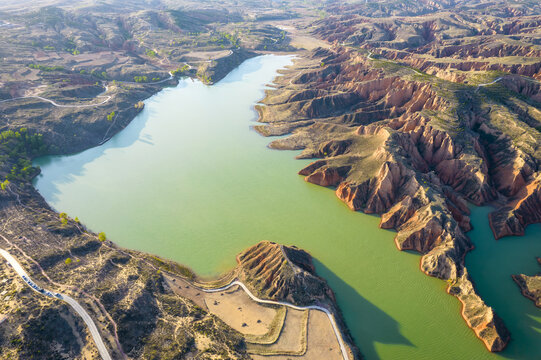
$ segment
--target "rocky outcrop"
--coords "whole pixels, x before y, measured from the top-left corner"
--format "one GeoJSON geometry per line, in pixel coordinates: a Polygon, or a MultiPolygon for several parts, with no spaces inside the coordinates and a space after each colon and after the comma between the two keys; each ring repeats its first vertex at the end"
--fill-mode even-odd
{"type": "MultiPolygon", "coordinates": [[[[494,71],[507,72],[513,74],[541,79],[541,62],[521,63],[506,63],[500,62],[496,63],[486,60],[482,57],[475,60],[462,60],[457,58],[452,61],[441,61],[438,59],[427,58],[409,54],[405,55],[395,51],[383,50],[379,50],[382,56],[393,61],[399,61],[412,67],[431,75],[437,75],[443,73],[448,73],[457,70],[462,72],[481,71],[494,71]]],[[[466,78],[457,77],[457,80],[465,80],[466,78]]],[[[509,56],[514,56],[512,52],[509,56]]],[[[533,55],[528,53],[527,56],[533,55]]]]}
{"type": "MultiPolygon", "coordinates": [[[[541,308],[541,273],[534,276],[528,276],[523,274],[517,275],[512,275],[512,277],[515,282],[519,287],[523,295],[533,301],[537,307],[541,308]]],[[[537,258],[539,265],[541,265],[541,258],[537,258]]]]}
{"type": "Polygon", "coordinates": [[[299,306],[317,305],[328,309],[333,315],[352,358],[353,359],[361,359],[360,351],[356,348],[337,306],[334,294],[324,279],[317,276],[310,254],[294,246],[286,246],[267,241],[262,241],[237,255],[238,264],[233,274],[248,287],[259,298],[277,301],[284,301],[299,306]]]}
{"type": "Polygon", "coordinates": [[[317,276],[310,255],[306,252],[295,247],[289,247],[267,241],[263,241],[240,253],[237,257],[238,265],[236,269],[237,278],[255,291],[253,292],[262,298],[278,301],[286,301],[301,306],[317,304],[334,304],[334,294],[325,281],[317,276]]]}
{"type": "Polygon", "coordinates": [[[520,190],[507,205],[490,214],[489,216],[490,224],[496,239],[511,235],[523,235],[526,226],[530,224],[541,222],[541,174],[538,174],[536,178],[520,190]]]}
{"type": "MultiPolygon", "coordinates": [[[[422,272],[449,282],[448,292],[457,297],[463,305],[463,318],[490,351],[501,351],[511,339],[503,323],[477,293],[464,264],[464,257],[473,247],[465,232],[471,229],[468,204],[508,203],[491,216],[491,222],[496,234],[522,231],[527,224],[540,221],[539,184],[535,174],[539,166],[535,129],[529,124],[535,124],[536,109],[519,99],[485,106],[478,96],[480,90],[473,88],[469,91],[451,86],[438,90],[445,85],[440,80],[414,79],[399,65],[384,66],[355,52],[336,47],[331,49],[318,49],[276,81],[276,89],[268,91],[263,106],[259,108],[260,120],[269,129],[286,129],[288,124],[296,124],[291,135],[271,142],[273,148],[302,150],[299,158],[319,158],[298,172],[310,183],[335,187],[336,195],[353,210],[381,215],[380,227],[396,230],[395,244],[399,250],[414,250],[422,254],[420,265],[422,272]],[[512,132],[514,116],[521,116],[531,113],[529,122],[520,122],[520,130],[512,132]],[[526,139],[522,144],[516,136],[526,139]],[[502,120],[502,113],[509,114],[502,120]]],[[[537,93],[535,86],[515,85],[522,96],[534,97],[537,93]]]]}
{"type": "Polygon", "coordinates": [[[505,86],[507,88],[514,92],[518,93],[534,101],[541,102],[541,82],[536,82],[526,78],[518,76],[510,76],[503,79],[502,78],[502,82],[505,86]]]}
{"type": "Polygon", "coordinates": [[[503,350],[510,338],[510,334],[505,327],[502,321],[497,315],[492,308],[486,306],[484,302],[475,291],[466,271],[459,279],[448,288],[448,292],[458,298],[462,304],[462,315],[469,327],[473,329],[477,336],[482,340],[489,351],[496,352],[503,350]]]}
{"type": "Polygon", "coordinates": [[[230,55],[225,56],[212,61],[203,63],[198,69],[197,74],[204,81],[208,83],[215,83],[222,79],[234,69],[247,59],[255,56],[255,53],[244,49],[234,49],[236,50],[231,50],[230,55]]]}
{"type": "MultiPolygon", "coordinates": [[[[509,340],[509,335],[502,321],[498,318],[493,309],[487,306],[476,292],[464,266],[463,257],[472,246],[462,231],[471,229],[468,216],[469,211],[465,203],[464,198],[479,202],[485,201],[492,196],[482,170],[464,161],[461,167],[469,170],[451,172],[457,168],[447,163],[461,151],[455,150],[451,140],[442,140],[441,135],[434,138],[419,136],[419,128],[407,142],[409,158],[402,157],[393,151],[397,149],[390,146],[384,147],[389,151],[375,176],[358,184],[352,174],[342,175],[336,179],[343,178],[336,190],[336,195],[353,210],[368,213],[382,214],[380,227],[397,229],[395,241],[398,250],[414,250],[423,254],[420,266],[423,272],[455,284],[449,293],[457,297],[463,304],[463,316],[467,323],[490,351],[501,351],[509,340]],[[427,175],[421,175],[418,170],[424,170],[427,175]],[[411,138],[421,141],[416,143],[411,138]]],[[[307,181],[324,178],[322,174],[332,174],[339,169],[333,167],[332,158],[314,162],[300,172],[307,181]]],[[[390,136],[387,141],[391,144],[397,136],[390,136]]],[[[367,130],[359,129],[357,133],[366,134],[367,130]]]]}
{"type": "Polygon", "coordinates": [[[310,182],[322,186],[332,186],[336,185],[342,181],[344,173],[347,173],[349,167],[341,168],[326,168],[317,171],[310,174],[305,178],[307,182],[310,182]]]}
{"type": "MultiPolygon", "coordinates": [[[[480,71],[499,71],[541,79],[541,49],[537,40],[541,22],[538,17],[527,17],[522,15],[526,13],[539,15],[539,7],[526,6],[519,11],[496,2],[483,3],[483,16],[476,11],[468,13],[469,3],[459,10],[455,9],[451,12],[441,12],[420,17],[394,17],[382,18],[372,16],[379,11],[373,9],[366,9],[347,15],[341,10],[335,17],[323,19],[315,23],[314,34],[332,43],[359,46],[392,61],[407,65],[424,72],[450,81],[461,82],[468,82],[468,76],[463,72],[480,71]],[[506,17],[514,16],[506,19],[485,16],[490,12],[506,17]]],[[[385,5],[381,4],[380,11],[389,7],[389,2],[385,5]]],[[[395,16],[403,10],[395,9],[395,16]]],[[[424,4],[424,9],[429,9],[428,4],[424,4]]]]}

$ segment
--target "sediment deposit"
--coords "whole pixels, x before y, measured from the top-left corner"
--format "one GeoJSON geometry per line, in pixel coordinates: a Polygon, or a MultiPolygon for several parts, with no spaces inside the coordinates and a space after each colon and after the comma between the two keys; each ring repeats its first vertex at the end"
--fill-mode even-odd
{"type": "Polygon", "coordinates": [[[512,82],[505,78],[487,86],[458,83],[421,73],[417,70],[387,59],[374,59],[372,54],[339,46],[329,49],[317,49],[301,60],[276,82],[276,89],[268,91],[263,106],[258,108],[261,124],[257,129],[263,134],[291,134],[270,143],[273,148],[302,150],[300,158],[320,158],[298,172],[309,182],[335,188],[336,195],[353,210],[381,215],[380,227],[397,230],[395,240],[398,250],[414,250],[423,254],[420,265],[422,272],[449,282],[448,292],[458,298],[463,304],[462,316],[490,351],[501,351],[509,340],[509,334],[493,310],[478,295],[464,265],[464,257],[473,247],[466,234],[471,228],[467,203],[478,205],[499,204],[489,218],[496,237],[522,234],[526,225],[540,221],[539,182],[539,113],[537,105],[517,95],[516,90],[535,98],[538,93],[536,86],[506,85],[512,82]],[[524,118],[526,113],[529,120],[516,122],[515,118],[524,118]],[[501,93],[509,97],[502,100],[501,93]]]}

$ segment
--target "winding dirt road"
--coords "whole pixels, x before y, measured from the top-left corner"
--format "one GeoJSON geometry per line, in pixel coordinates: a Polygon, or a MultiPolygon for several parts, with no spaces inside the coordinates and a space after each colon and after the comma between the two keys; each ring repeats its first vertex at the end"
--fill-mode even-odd
{"type": "Polygon", "coordinates": [[[49,291],[42,288],[33,282],[25,271],[15,258],[11,254],[0,248],[0,253],[29,287],[36,292],[41,294],[41,295],[56,299],[62,300],[70,305],[81,317],[87,326],[94,340],[100,354],[103,360],[112,360],[95,324],[90,316],[79,303],[69,296],[49,291]]]}
{"type": "Polygon", "coordinates": [[[99,103],[93,104],[71,105],[65,105],[56,103],[54,100],[49,99],[36,95],[32,95],[13,98],[0,101],[2,103],[23,99],[29,98],[33,98],[41,100],[49,103],[56,107],[63,108],[83,108],[99,106],[104,104],[111,100],[112,96],[108,95],[100,95],[108,92],[108,86],[106,85],[104,91],[100,94],[95,97],[105,97],[106,99],[99,103]]]}
{"type": "MultiPolygon", "coordinates": [[[[3,103],[22,99],[33,98],[41,100],[49,103],[56,107],[63,108],[86,108],[100,106],[106,103],[112,99],[112,96],[108,95],[100,95],[95,96],[98,97],[105,97],[105,100],[98,103],[89,104],[73,105],[58,104],[53,100],[36,95],[32,95],[13,98],[4,100],[0,100],[0,103],[3,103]]],[[[165,79],[153,82],[142,83],[123,81],[117,81],[117,83],[123,84],[146,85],[154,85],[163,83],[171,80],[174,78],[173,73],[169,72],[170,77],[165,79]]],[[[105,91],[102,92],[102,94],[108,92],[108,85],[105,86],[105,91]]]]}
{"type": "Polygon", "coordinates": [[[494,84],[500,81],[501,79],[502,81],[502,77],[500,77],[498,78],[493,81],[489,83],[479,84],[476,90],[477,92],[481,86],[482,87],[483,87],[494,84]]]}
{"type": "Polygon", "coordinates": [[[73,105],[67,105],[59,104],[52,100],[40,96],[34,95],[30,96],[28,96],[18,97],[10,99],[0,101],[0,103],[18,100],[21,99],[31,98],[35,98],[43,101],[51,103],[53,106],[61,108],[78,108],[93,107],[102,105],[108,102],[112,97],[107,95],[105,100],[99,103],[95,104],[73,105]]]}

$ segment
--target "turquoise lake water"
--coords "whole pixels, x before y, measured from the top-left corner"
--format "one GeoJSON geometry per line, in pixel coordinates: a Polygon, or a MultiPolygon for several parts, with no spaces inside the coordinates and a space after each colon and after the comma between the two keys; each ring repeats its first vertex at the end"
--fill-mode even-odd
{"type": "Polygon", "coordinates": [[[445,293],[445,283],[425,275],[419,270],[419,255],[397,251],[393,241],[394,232],[378,228],[379,218],[351,211],[337,199],[333,191],[307,183],[296,173],[308,162],[293,159],[297,152],[271,150],[267,146],[270,140],[259,135],[251,128],[258,119],[253,107],[264,95],[263,91],[276,75],[276,71],[291,63],[292,57],[267,55],[248,60],[217,84],[210,86],[188,79],[182,79],[176,87],[165,89],[145,102],[145,109],[121,132],[104,145],[74,155],[46,157],[34,161],[43,171],[35,181],[36,187],[53,208],[78,218],[94,232],[104,231],[111,240],[122,246],[152,253],[186,264],[202,275],[212,276],[234,267],[236,254],[261,240],[267,240],[300,246],[314,256],[318,273],[330,283],[356,342],[367,359],[541,359],[541,311],[521,295],[510,275],[516,273],[534,274],[540,270],[534,256],[541,256],[541,225],[530,226],[525,237],[494,240],[487,223],[487,208],[475,208],[472,217],[475,230],[469,233],[477,249],[467,256],[466,263],[483,297],[500,314],[513,334],[513,341],[502,355],[489,354],[461,317],[459,301],[445,293]]]}

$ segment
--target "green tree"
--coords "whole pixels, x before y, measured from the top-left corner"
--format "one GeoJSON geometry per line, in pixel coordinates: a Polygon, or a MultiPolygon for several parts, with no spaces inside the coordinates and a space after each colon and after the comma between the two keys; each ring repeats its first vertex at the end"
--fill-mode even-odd
{"type": "Polygon", "coordinates": [[[60,219],[62,226],[64,226],[68,224],[68,217],[66,213],[63,212],[59,214],[60,219]]]}
{"type": "Polygon", "coordinates": [[[106,240],[106,236],[104,232],[100,232],[98,235],[98,239],[103,242],[104,241],[106,240]]]}
{"type": "Polygon", "coordinates": [[[138,83],[143,83],[148,81],[148,80],[147,76],[134,76],[134,81],[138,83]]]}
{"type": "Polygon", "coordinates": [[[7,179],[5,180],[1,183],[0,184],[0,188],[5,191],[10,183],[11,182],[7,179]]]}
{"type": "Polygon", "coordinates": [[[65,261],[66,266],[67,265],[70,265],[72,263],[72,259],[71,258],[67,258],[65,261]]]}

